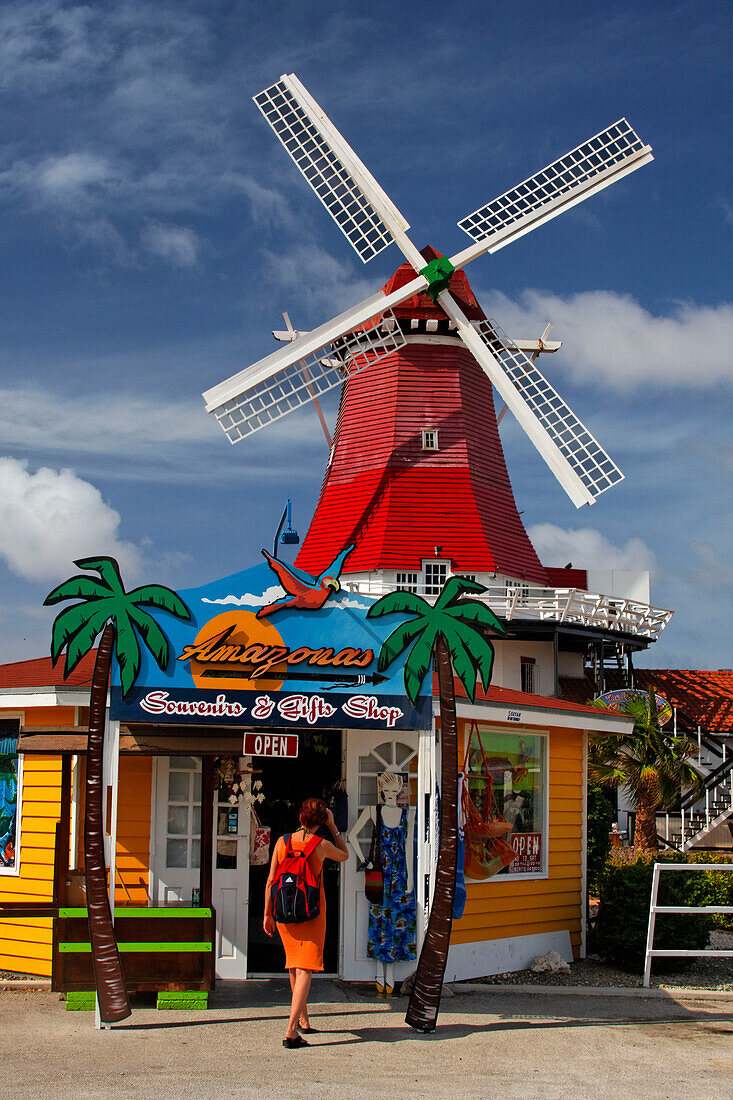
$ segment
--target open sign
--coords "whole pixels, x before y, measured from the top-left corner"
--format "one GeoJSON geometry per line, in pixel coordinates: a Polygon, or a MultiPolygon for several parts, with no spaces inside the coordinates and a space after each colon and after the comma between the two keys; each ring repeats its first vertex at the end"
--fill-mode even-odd
{"type": "Polygon", "coordinates": [[[244,736],[243,753],[247,755],[262,757],[298,758],[298,745],[299,739],[298,735],[286,734],[264,733],[246,732],[244,736]]]}

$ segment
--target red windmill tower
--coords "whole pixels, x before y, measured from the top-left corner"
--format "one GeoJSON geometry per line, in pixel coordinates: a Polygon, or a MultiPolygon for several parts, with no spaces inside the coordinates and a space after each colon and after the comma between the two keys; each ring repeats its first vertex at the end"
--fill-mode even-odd
{"type": "MultiPolygon", "coordinates": [[[[380,359],[370,370],[353,373],[344,386],[333,445],[318,506],[296,563],[308,573],[334,558],[343,545],[355,544],[344,570],[347,575],[399,570],[401,583],[426,570],[438,587],[444,572],[495,573],[547,585],[550,581],[530,542],[516,508],[499,436],[491,383],[454,331],[443,310],[424,293],[411,296],[393,310],[406,344],[380,359]]],[[[450,290],[471,322],[486,320],[462,271],[454,273],[450,290]]],[[[405,263],[382,289],[388,296],[410,282],[413,269],[405,263]]],[[[429,247],[421,253],[426,264],[441,257],[429,247]]]]}

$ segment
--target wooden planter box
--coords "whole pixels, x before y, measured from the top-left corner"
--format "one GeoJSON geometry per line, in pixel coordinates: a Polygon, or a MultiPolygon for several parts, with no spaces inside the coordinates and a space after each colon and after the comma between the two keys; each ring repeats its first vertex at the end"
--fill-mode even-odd
{"type": "MultiPolygon", "coordinates": [[[[127,988],[129,992],[190,991],[211,991],[214,987],[215,914],[213,908],[144,907],[117,907],[115,911],[115,929],[127,988]]],[[[94,991],[95,985],[86,908],[62,907],[53,922],[52,990],[64,993],[94,991]]]]}

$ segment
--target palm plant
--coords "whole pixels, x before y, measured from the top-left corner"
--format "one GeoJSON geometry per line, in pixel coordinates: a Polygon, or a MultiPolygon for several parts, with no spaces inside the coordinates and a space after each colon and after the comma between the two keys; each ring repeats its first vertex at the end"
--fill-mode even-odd
{"type": "Polygon", "coordinates": [[[177,594],[164,586],[146,585],[126,593],[116,560],[108,557],[79,559],[74,563],[78,568],[97,571],[99,578],[81,574],[64,582],[47,596],[44,605],[51,605],[74,598],[82,601],[64,609],[55,619],[52,630],[51,656],[54,665],[65,648],[65,679],[90,650],[101,632],[91,683],[84,830],[85,876],[91,947],[102,1023],[118,1022],[131,1014],[110,911],[104,850],[103,803],[103,760],[105,721],[113,648],[119,665],[122,695],[126,696],[134,685],[141,666],[140,637],[162,671],[169,662],[169,646],[166,636],[155,620],[142,607],[156,607],[184,620],[190,620],[192,614],[177,594]]]}
{"type": "MultiPolygon", "coordinates": [[[[703,777],[689,761],[697,751],[697,746],[685,736],[661,730],[655,692],[651,688],[647,697],[641,694],[626,700],[623,711],[635,720],[632,733],[621,737],[612,735],[594,739],[589,750],[589,777],[605,787],[625,787],[636,810],[634,845],[637,850],[656,851],[659,846],[656,824],[656,810],[669,808],[680,796],[681,791],[689,791],[699,797],[705,787],[703,777]]],[[[603,700],[596,700],[595,706],[605,707],[603,700]]]]}
{"type": "Polygon", "coordinates": [[[404,668],[405,691],[414,705],[421,686],[434,658],[438,678],[441,730],[441,758],[442,788],[439,848],[433,902],[405,1020],[417,1030],[428,1032],[435,1029],[448,953],[455,891],[457,846],[457,731],[454,671],[470,700],[474,700],[478,676],[486,690],[490,682],[495,650],[481,628],[505,632],[489,608],[477,601],[460,599],[467,593],[486,592],[484,585],[459,577],[450,577],[432,607],[425,599],[408,592],[395,592],[384,596],[369,609],[368,617],[398,614],[414,616],[394,630],[381,646],[377,671],[382,672],[411,646],[404,668]]]}

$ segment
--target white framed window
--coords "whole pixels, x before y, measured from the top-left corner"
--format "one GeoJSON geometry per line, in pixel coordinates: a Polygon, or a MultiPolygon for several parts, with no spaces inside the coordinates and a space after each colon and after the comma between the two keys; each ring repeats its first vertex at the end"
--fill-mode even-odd
{"type": "Polygon", "coordinates": [[[20,869],[21,818],[22,803],[22,756],[18,755],[17,748],[20,725],[20,718],[2,718],[0,722],[0,876],[18,876],[20,869]]]}
{"type": "Polygon", "coordinates": [[[472,881],[484,881],[494,877],[523,879],[546,877],[548,862],[548,735],[523,732],[512,733],[496,730],[482,723],[463,721],[464,746],[469,741],[465,776],[466,804],[473,805],[465,817],[465,877],[472,881]]]}
{"type": "Polygon", "coordinates": [[[435,451],[439,450],[438,439],[438,431],[435,429],[423,429],[421,434],[422,436],[422,450],[435,451]]]}
{"type": "Polygon", "coordinates": [[[419,585],[419,573],[415,572],[398,572],[396,579],[396,587],[400,590],[417,594],[419,585]]]}
{"type": "Polygon", "coordinates": [[[426,560],[423,565],[424,594],[428,596],[438,596],[448,577],[448,573],[449,567],[448,563],[436,560],[426,560]]]}
{"type": "Polygon", "coordinates": [[[537,689],[537,680],[535,672],[536,664],[535,658],[522,656],[520,659],[520,675],[521,691],[530,694],[534,694],[537,689]]]}

